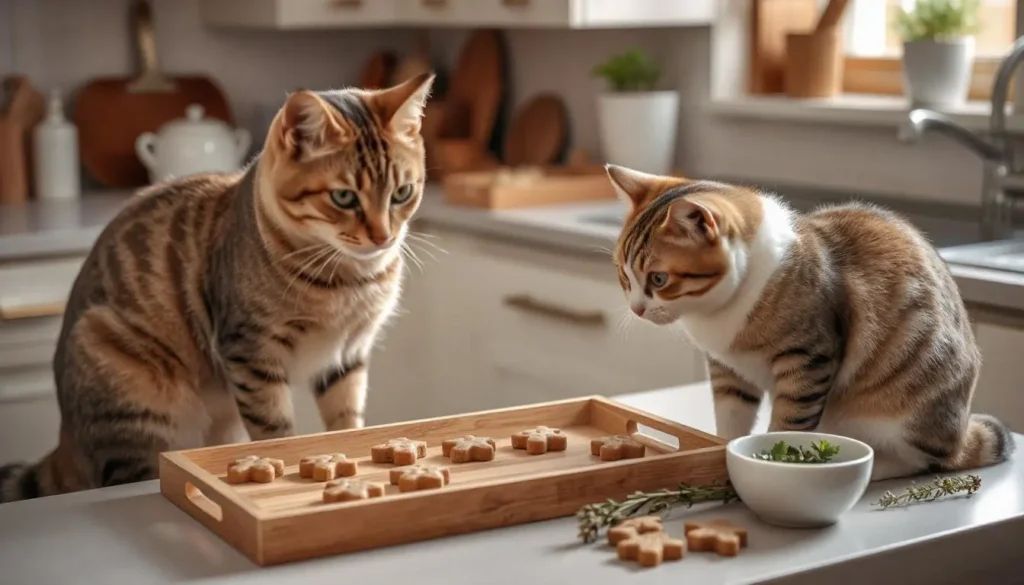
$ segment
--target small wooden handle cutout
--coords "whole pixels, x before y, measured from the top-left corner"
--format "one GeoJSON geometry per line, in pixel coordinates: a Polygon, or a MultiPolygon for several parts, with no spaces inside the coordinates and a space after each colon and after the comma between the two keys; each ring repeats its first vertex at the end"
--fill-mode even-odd
{"type": "Polygon", "coordinates": [[[638,421],[630,419],[626,424],[626,433],[635,440],[659,451],[672,452],[676,452],[681,450],[680,446],[682,443],[681,438],[667,428],[657,428],[658,425],[652,421],[644,421],[652,430],[656,430],[672,437],[676,440],[674,444],[670,443],[649,435],[642,432],[638,421]]]}
{"type": "Polygon", "coordinates": [[[200,489],[190,482],[185,482],[185,494],[187,499],[200,510],[219,522],[223,521],[223,511],[220,505],[207,497],[200,489]]]}

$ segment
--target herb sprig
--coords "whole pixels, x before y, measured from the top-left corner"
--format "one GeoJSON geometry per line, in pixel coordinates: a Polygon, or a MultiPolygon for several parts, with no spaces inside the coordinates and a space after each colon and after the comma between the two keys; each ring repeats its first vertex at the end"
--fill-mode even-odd
{"type": "Polygon", "coordinates": [[[770,450],[763,450],[760,454],[751,455],[755,458],[767,461],[793,463],[817,464],[829,462],[839,451],[839,446],[830,444],[828,441],[822,440],[816,442],[812,442],[810,451],[802,446],[796,447],[789,445],[783,441],[776,442],[770,450]]]}
{"type": "Polygon", "coordinates": [[[887,490],[874,505],[885,509],[896,506],[901,506],[916,502],[928,502],[936,500],[942,497],[959,494],[971,495],[979,490],[981,486],[981,478],[975,475],[964,475],[966,476],[940,477],[934,478],[931,483],[922,485],[916,484],[904,488],[904,493],[899,495],[887,490]]]}
{"type": "Polygon", "coordinates": [[[715,502],[726,503],[740,499],[729,483],[719,483],[703,486],[694,486],[681,482],[676,490],[664,490],[647,493],[636,491],[621,502],[610,499],[604,502],[585,505],[576,513],[579,529],[579,538],[587,544],[596,540],[601,529],[614,525],[629,517],[641,514],[656,514],[676,505],[682,505],[688,508],[698,503],[715,502]]]}

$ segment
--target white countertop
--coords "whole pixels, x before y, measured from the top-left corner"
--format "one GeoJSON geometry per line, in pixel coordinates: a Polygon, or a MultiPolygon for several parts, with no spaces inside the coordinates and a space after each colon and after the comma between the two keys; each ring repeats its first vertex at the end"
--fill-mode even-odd
{"type": "MultiPolygon", "coordinates": [[[[664,522],[668,533],[679,536],[684,518],[726,518],[749,529],[749,547],[734,559],[694,553],[650,571],[619,563],[606,544],[582,545],[576,539],[575,518],[560,519],[267,568],[260,568],[161,496],[156,481],[4,505],[0,505],[0,581],[6,585],[42,585],[89,582],[119,584],[196,582],[213,584],[354,583],[410,582],[419,585],[577,584],[593,585],[630,582],[711,585],[721,583],[930,583],[1010,583],[1019,578],[1019,539],[1024,533],[1024,464],[1019,460],[979,471],[984,487],[972,497],[952,499],[885,511],[869,506],[886,489],[898,489],[908,482],[898,480],[872,485],[862,501],[834,527],[814,530],[785,530],[761,524],[739,503],[690,510],[677,510],[664,522]]],[[[703,383],[616,397],[620,401],[706,431],[714,430],[709,388],[703,383]]]]}
{"type": "MultiPolygon", "coordinates": [[[[488,237],[501,237],[527,245],[541,245],[581,254],[608,255],[618,238],[619,227],[613,223],[584,221],[589,217],[600,217],[605,220],[623,216],[626,208],[616,200],[579,204],[550,206],[526,209],[493,211],[450,205],[445,202],[439,186],[430,185],[416,218],[426,223],[488,237]]],[[[104,226],[121,209],[131,192],[86,193],[79,201],[35,201],[19,206],[0,206],[0,262],[46,255],[85,255],[104,226]]],[[[1024,275],[953,264],[952,269],[965,300],[998,308],[1009,308],[1024,311],[1024,275]]],[[[933,234],[945,234],[939,244],[973,242],[971,231],[976,227],[968,216],[962,220],[922,216],[914,218],[933,234]]],[[[800,208],[811,204],[801,198],[800,208]]]]}

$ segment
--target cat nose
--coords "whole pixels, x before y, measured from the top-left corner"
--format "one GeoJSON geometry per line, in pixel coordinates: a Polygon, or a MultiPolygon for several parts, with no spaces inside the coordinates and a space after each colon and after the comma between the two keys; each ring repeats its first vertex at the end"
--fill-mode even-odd
{"type": "Polygon", "coordinates": [[[635,305],[631,307],[632,311],[639,317],[643,316],[645,312],[645,307],[641,306],[635,306],[635,305]]]}
{"type": "Polygon", "coordinates": [[[373,232],[369,234],[369,238],[374,244],[379,246],[390,242],[392,238],[390,233],[382,232],[373,232]]]}

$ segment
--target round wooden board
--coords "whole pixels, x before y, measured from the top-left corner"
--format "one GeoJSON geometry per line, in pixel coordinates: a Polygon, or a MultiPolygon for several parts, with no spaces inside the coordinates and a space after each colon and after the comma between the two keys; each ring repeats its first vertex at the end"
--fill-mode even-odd
{"type": "Polygon", "coordinates": [[[568,123],[566,107],[562,99],[555,94],[541,94],[532,99],[519,109],[512,122],[504,144],[503,153],[504,162],[511,166],[536,165],[551,165],[557,163],[564,149],[568,132],[568,123]]]}
{"type": "Polygon", "coordinates": [[[360,77],[359,88],[372,90],[385,88],[392,83],[392,78],[394,74],[397,61],[397,59],[393,53],[386,51],[382,51],[373,54],[365,65],[360,77]]]}

